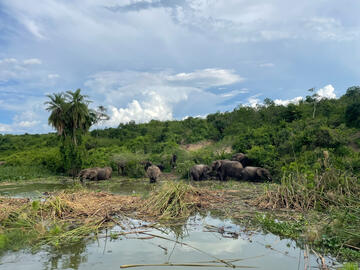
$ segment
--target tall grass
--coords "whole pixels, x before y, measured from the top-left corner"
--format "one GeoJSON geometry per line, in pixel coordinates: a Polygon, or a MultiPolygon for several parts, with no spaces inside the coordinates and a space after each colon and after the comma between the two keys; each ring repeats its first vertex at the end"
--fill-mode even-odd
{"type": "MultiPolygon", "coordinates": [[[[332,253],[351,260],[360,260],[360,235],[359,231],[360,225],[360,186],[359,179],[346,172],[337,170],[329,166],[321,171],[317,171],[313,174],[297,173],[288,174],[283,177],[280,185],[272,186],[268,186],[262,196],[253,201],[255,205],[265,208],[272,209],[291,209],[299,211],[307,218],[308,222],[306,227],[310,227],[310,235],[305,226],[303,229],[304,235],[312,239],[313,244],[321,249],[323,253],[332,253]],[[315,212],[321,212],[322,220],[313,217],[315,212]],[[315,230],[311,227],[317,224],[315,230]]],[[[268,226],[271,222],[264,222],[267,220],[260,220],[262,224],[269,230],[273,230],[273,226],[268,226]]]]}
{"type": "Polygon", "coordinates": [[[47,177],[53,175],[49,170],[41,166],[0,166],[0,181],[6,181],[23,180],[39,178],[47,177]]]}

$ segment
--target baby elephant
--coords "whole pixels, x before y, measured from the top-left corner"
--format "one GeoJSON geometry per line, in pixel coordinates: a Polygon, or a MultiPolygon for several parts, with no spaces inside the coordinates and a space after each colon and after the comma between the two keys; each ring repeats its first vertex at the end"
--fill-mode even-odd
{"type": "Polygon", "coordinates": [[[149,176],[150,182],[151,183],[155,183],[161,174],[161,171],[158,166],[154,165],[152,165],[148,167],[146,171],[148,178],[149,176]]]}
{"type": "Polygon", "coordinates": [[[208,179],[208,175],[211,171],[211,169],[209,166],[202,164],[197,164],[199,165],[195,165],[190,169],[190,173],[192,180],[197,181],[204,180],[208,179]]]}
{"type": "Polygon", "coordinates": [[[252,181],[260,181],[267,180],[272,181],[272,179],[270,173],[267,169],[259,167],[256,167],[248,166],[241,170],[241,177],[239,177],[243,180],[252,181]]]}

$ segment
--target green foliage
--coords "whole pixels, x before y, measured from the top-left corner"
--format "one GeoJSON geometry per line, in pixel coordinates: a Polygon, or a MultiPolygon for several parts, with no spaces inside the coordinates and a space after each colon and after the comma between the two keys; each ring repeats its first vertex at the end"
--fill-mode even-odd
{"type": "Polygon", "coordinates": [[[53,174],[47,169],[41,166],[37,166],[36,165],[32,166],[0,166],[0,181],[24,180],[49,177],[49,176],[53,174]]]}
{"type": "Polygon", "coordinates": [[[342,270],[357,270],[359,269],[359,265],[356,263],[352,263],[348,262],[346,263],[345,263],[341,269],[342,270]]]}
{"type": "Polygon", "coordinates": [[[146,155],[136,154],[129,152],[123,152],[121,153],[117,153],[112,156],[112,160],[116,166],[116,169],[119,169],[119,174],[123,173],[123,175],[136,178],[142,177],[145,175],[144,166],[144,162],[148,160],[149,160],[147,156],[146,155]]]}
{"type": "Polygon", "coordinates": [[[308,223],[303,218],[295,222],[290,222],[278,220],[276,217],[269,215],[261,214],[263,215],[257,215],[256,218],[256,222],[259,224],[266,230],[277,235],[289,238],[297,239],[304,231],[305,227],[308,223]]]}
{"type": "Polygon", "coordinates": [[[177,164],[176,171],[181,177],[182,178],[186,179],[190,179],[189,171],[191,167],[193,167],[195,164],[195,162],[191,160],[185,160],[187,161],[179,162],[177,164]]]}
{"type": "Polygon", "coordinates": [[[346,124],[350,127],[360,128],[360,101],[356,102],[355,102],[347,106],[345,114],[345,118],[346,124]]]}
{"type": "MultiPolygon", "coordinates": [[[[207,164],[216,159],[230,158],[232,153],[223,150],[223,145],[232,146],[233,152],[242,152],[251,157],[252,165],[265,167],[269,169],[274,179],[279,182],[283,173],[282,169],[295,163],[301,167],[306,166],[308,171],[319,168],[318,158],[324,150],[328,151],[334,167],[343,170],[348,170],[358,175],[360,174],[360,160],[356,124],[358,113],[351,114],[347,109],[358,110],[356,105],[360,100],[360,88],[356,86],[349,88],[344,96],[338,99],[328,99],[317,100],[313,95],[295,105],[279,106],[267,98],[265,105],[257,108],[239,106],[231,112],[209,114],[205,119],[190,117],[181,121],[159,121],[153,120],[148,123],[138,124],[132,121],[126,124],[121,124],[116,128],[97,130],[86,133],[93,118],[87,117],[80,117],[89,101],[77,91],[71,94],[55,96],[48,103],[51,114],[51,121],[56,125],[59,133],[64,134],[78,145],[79,149],[65,144],[66,140],[56,138],[56,134],[32,135],[0,135],[0,161],[8,161],[8,165],[36,165],[43,166],[54,173],[63,173],[72,166],[79,168],[110,165],[116,170],[116,164],[112,159],[112,155],[126,152],[139,156],[138,161],[149,160],[156,164],[163,164],[167,172],[171,171],[169,161],[172,154],[177,153],[180,175],[185,176],[184,169],[194,163],[202,163],[207,164]],[[70,100],[75,100],[78,108],[66,109],[78,116],[76,125],[73,121],[65,120],[67,128],[60,121],[64,115],[57,111],[53,111],[51,106],[64,101],[67,105],[70,100]],[[212,141],[210,145],[193,152],[182,150],[186,144],[203,142],[201,141],[212,141]],[[63,145],[61,152],[56,150],[59,145],[63,145]],[[84,128],[79,128],[73,132],[75,126],[84,128]],[[314,116],[314,105],[316,112],[314,116]]],[[[128,169],[126,175],[140,175],[141,168],[133,163],[128,169]]],[[[95,112],[90,111],[93,117],[95,112]]]]}

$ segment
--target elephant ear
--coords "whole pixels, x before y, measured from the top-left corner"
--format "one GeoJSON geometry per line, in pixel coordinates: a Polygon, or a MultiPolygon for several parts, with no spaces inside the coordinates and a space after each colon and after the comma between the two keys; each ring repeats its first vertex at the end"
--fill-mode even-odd
{"type": "Polygon", "coordinates": [[[264,169],[262,168],[258,168],[256,171],[257,174],[260,178],[264,176],[265,174],[264,169]]]}
{"type": "Polygon", "coordinates": [[[221,161],[216,161],[215,164],[215,170],[219,170],[222,164],[221,165],[221,161]]]}

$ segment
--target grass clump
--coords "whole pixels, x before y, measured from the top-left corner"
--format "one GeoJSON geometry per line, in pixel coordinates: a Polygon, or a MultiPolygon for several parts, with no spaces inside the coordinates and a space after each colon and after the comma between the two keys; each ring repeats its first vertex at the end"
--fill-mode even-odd
{"type": "Polygon", "coordinates": [[[167,182],[163,184],[159,190],[154,192],[147,201],[143,209],[147,213],[160,219],[187,218],[192,214],[201,208],[201,199],[200,201],[201,193],[197,189],[190,185],[182,182],[167,182]]]}
{"type": "Polygon", "coordinates": [[[321,172],[316,172],[315,174],[293,173],[283,177],[280,185],[277,185],[276,188],[267,188],[262,196],[256,199],[254,203],[262,208],[275,209],[293,209],[301,211],[305,211],[313,209],[319,210],[326,209],[330,206],[338,206],[355,209],[360,207],[360,201],[358,197],[360,193],[360,185],[357,178],[346,174],[333,168],[329,168],[321,172]]]}

